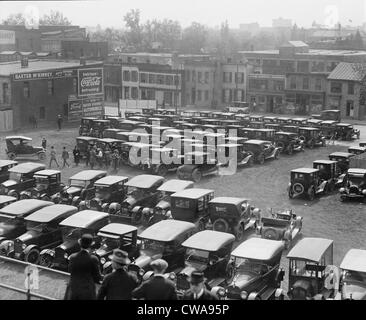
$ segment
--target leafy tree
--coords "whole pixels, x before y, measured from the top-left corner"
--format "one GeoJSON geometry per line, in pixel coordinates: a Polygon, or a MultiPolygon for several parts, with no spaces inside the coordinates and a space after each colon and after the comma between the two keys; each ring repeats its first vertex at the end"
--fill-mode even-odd
{"type": "Polygon", "coordinates": [[[66,17],[60,11],[56,11],[50,10],[52,11],[48,14],[43,15],[39,22],[40,25],[44,25],[61,26],[66,26],[71,25],[71,21],[66,17]]]}
{"type": "Polygon", "coordinates": [[[191,25],[183,30],[182,40],[181,44],[181,48],[182,52],[191,53],[201,53],[203,48],[205,47],[207,40],[207,36],[208,32],[207,28],[203,25],[199,23],[195,22],[194,21],[191,25]]]}
{"type": "Polygon", "coordinates": [[[152,42],[160,42],[164,48],[168,48],[174,50],[178,49],[179,42],[181,38],[181,34],[182,30],[180,25],[178,21],[168,20],[170,19],[165,19],[161,21],[155,19],[151,21],[149,19],[143,26],[143,32],[144,45],[150,49],[152,42]]]}
{"type": "Polygon", "coordinates": [[[2,24],[7,25],[25,25],[25,19],[22,13],[18,13],[16,14],[12,14],[7,17],[7,18],[2,21],[2,24]]]}
{"type": "Polygon", "coordinates": [[[143,44],[143,32],[142,27],[140,23],[140,10],[138,9],[132,9],[123,18],[127,28],[126,38],[127,38],[128,45],[134,46],[137,49],[141,48],[143,44]]]}

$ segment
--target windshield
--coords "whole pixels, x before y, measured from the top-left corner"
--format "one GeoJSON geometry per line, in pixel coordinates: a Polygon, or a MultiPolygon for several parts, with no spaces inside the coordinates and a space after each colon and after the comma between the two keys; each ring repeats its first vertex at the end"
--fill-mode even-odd
{"type": "Polygon", "coordinates": [[[352,185],[357,185],[357,186],[363,183],[364,181],[363,177],[361,176],[349,176],[349,183],[352,185]]]}
{"type": "Polygon", "coordinates": [[[147,251],[152,251],[156,253],[163,253],[165,249],[166,243],[158,241],[144,239],[142,242],[142,248],[141,246],[142,251],[146,252],[147,251]]]}
{"type": "Polygon", "coordinates": [[[81,180],[71,179],[70,182],[70,186],[80,187],[85,188],[89,183],[89,181],[81,180]]]}
{"type": "Polygon", "coordinates": [[[77,240],[81,238],[82,233],[82,229],[78,228],[65,226],[61,228],[62,236],[64,240],[66,239],[70,239],[77,240]]]}
{"type": "Polygon", "coordinates": [[[105,249],[107,251],[113,250],[118,248],[120,244],[120,243],[119,239],[115,239],[106,237],[103,237],[101,241],[101,249],[105,249]]]}
{"type": "Polygon", "coordinates": [[[22,174],[20,173],[14,172],[10,172],[9,176],[9,180],[14,180],[12,181],[20,182],[22,177],[22,174]]]}
{"type": "Polygon", "coordinates": [[[41,188],[46,189],[48,187],[49,183],[49,181],[47,177],[36,176],[35,178],[36,180],[36,186],[39,188],[41,188]]]}
{"type": "Polygon", "coordinates": [[[247,259],[241,258],[236,258],[235,261],[235,266],[238,272],[241,273],[253,273],[259,275],[267,273],[269,268],[266,264],[259,262],[247,259]]]}
{"type": "Polygon", "coordinates": [[[195,249],[187,249],[186,254],[186,261],[189,262],[202,263],[207,264],[209,256],[209,252],[195,249]]]}
{"type": "Polygon", "coordinates": [[[0,223],[9,224],[14,224],[16,223],[16,219],[10,216],[2,215],[0,213],[0,223]]]}
{"type": "Polygon", "coordinates": [[[33,230],[33,231],[42,232],[45,228],[47,225],[48,224],[32,221],[28,221],[27,220],[26,227],[28,231],[33,230]]]}
{"type": "Polygon", "coordinates": [[[366,283],[366,272],[359,272],[347,270],[345,270],[343,280],[345,282],[361,282],[366,283]]]}
{"type": "Polygon", "coordinates": [[[137,199],[142,198],[144,195],[144,190],[142,189],[137,188],[133,187],[128,187],[128,191],[127,193],[128,195],[133,197],[137,199]]]}

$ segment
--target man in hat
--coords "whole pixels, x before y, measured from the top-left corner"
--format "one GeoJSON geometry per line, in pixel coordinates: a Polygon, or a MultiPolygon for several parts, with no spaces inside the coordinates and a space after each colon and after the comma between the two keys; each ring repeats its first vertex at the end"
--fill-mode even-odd
{"type": "Polygon", "coordinates": [[[183,296],[183,300],[218,300],[218,298],[208,290],[205,287],[205,279],[203,272],[193,271],[189,279],[190,285],[190,289],[186,291],[184,295],[183,296]]]}
{"type": "Polygon", "coordinates": [[[177,300],[177,296],[174,283],[170,280],[165,277],[164,273],[168,267],[168,263],[162,259],[158,259],[150,263],[150,265],[154,273],[152,277],[137,288],[132,292],[132,297],[136,299],[155,300],[177,300]]]}
{"type": "Polygon", "coordinates": [[[138,286],[138,280],[136,275],[127,271],[126,267],[130,262],[127,252],[117,249],[113,250],[113,255],[109,256],[111,260],[112,264],[113,272],[109,274],[105,277],[101,286],[98,292],[97,299],[100,300],[131,300],[132,294],[131,296],[132,291],[138,286]]]}
{"type": "Polygon", "coordinates": [[[89,234],[84,234],[79,240],[79,244],[81,248],[79,252],[72,254],[69,259],[69,263],[70,281],[66,290],[65,299],[68,300],[96,300],[96,292],[95,283],[99,283],[102,279],[99,267],[99,262],[97,257],[88,253],[93,243],[93,237],[89,234]]]}

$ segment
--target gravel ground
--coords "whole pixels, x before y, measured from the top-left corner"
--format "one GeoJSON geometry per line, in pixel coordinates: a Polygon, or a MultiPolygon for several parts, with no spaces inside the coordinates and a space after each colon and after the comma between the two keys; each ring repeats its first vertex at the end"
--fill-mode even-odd
{"type": "MultiPolygon", "coordinates": [[[[348,145],[359,143],[357,141],[353,143],[342,143],[338,142],[325,148],[318,148],[290,156],[282,155],[279,160],[268,161],[263,165],[257,165],[239,170],[235,175],[227,176],[211,176],[204,179],[196,186],[215,190],[215,196],[237,196],[251,199],[251,203],[261,209],[264,216],[269,208],[286,209],[294,209],[295,213],[304,218],[301,237],[322,237],[334,240],[334,264],[339,265],[347,251],[352,248],[365,248],[366,205],[361,203],[341,203],[337,194],[322,197],[311,203],[301,199],[289,200],[286,189],[289,181],[289,170],[301,167],[312,167],[312,161],[320,159],[327,159],[329,154],[336,151],[345,151],[348,145]]],[[[72,128],[68,128],[61,131],[42,130],[38,131],[17,132],[33,138],[34,145],[40,145],[42,136],[46,137],[48,149],[52,144],[60,154],[63,146],[67,147],[71,156],[78,130],[72,128]]],[[[56,292],[59,297],[58,288],[61,292],[65,286],[53,282],[52,277],[42,282],[42,293],[56,292]]],[[[0,265],[0,283],[6,277],[15,279],[15,273],[24,273],[20,270],[4,268],[0,265]]],[[[83,164],[78,167],[66,168],[62,170],[62,179],[65,184],[69,177],[84,168],[83,164]]],[[[118,174],[132,177],[142,172],[126,167],[119,170],[118,174]]],[[[0,159],[6,159],[4,139],[0,143],[0,159]]],[[[287,260],[284,255],[280,264],[287,270],[287,260]]],[[[365,127],[360,126],[362,131],[361,140],[366,141],[365,127]]],[[[0,299],[13,298],[8,295],[3,296],[3,290],[0,290],[0,299]]],[[[24,277],[20,276],[18,280],[24,281],[24,277]]],[[[167,178],[175,178],[174,173],[167,178]]],[[[287,290],[286,281],[283,288],[287,290]]],[[[247,234],[248,238],[254,234],[247,234]]]]}

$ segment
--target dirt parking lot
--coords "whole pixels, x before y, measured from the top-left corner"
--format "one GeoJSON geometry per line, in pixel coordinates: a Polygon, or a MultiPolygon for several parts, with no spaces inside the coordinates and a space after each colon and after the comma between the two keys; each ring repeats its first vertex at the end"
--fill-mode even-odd
{"type": "MultiPolygon", "coordinates": [[[[322,197],[311,203],[304,200],[289,200],[286,189],[289,181],[289,170],[301,167],[312,167],[312,161],[320,159],[327,159],[329,154],[336,151],[345,151],[349,144],[358,144],[358,140],[353,143],[338,143],[322,148],[318,148],[290,156],[282,155],[279,160],[268,161],[263,165],[257,165],[239,170],[235,175],[227,176],[223,175],[206,177],[196,186],[215,190],[215,196],[235,196],[248,198],[256,206],[261,209],[264,216],[270,208],[285,209],[294,209],[296,214],[304,218],[303,223],[302,236],[309,237],[322,237],[334,240],[334,264],[339,265],[345,254],[350,248],[365,248],[366,204],[360,203],[341,203],[337,194],[322,197]]],[[[69,150],[72,162],[72,152],[77,134],[77,129],[67,128],[59,132],[50,130],[33,131],[17,133],[32,137],[34,145],[40,145],[42,137],[46,137],[48,149],[47,156],[51,145],[55,146],[56,150],[60,153],[64,145],[69,150]]],[[[67,183],[67,178],[86,167],[82,164],[77,168],[73,166],[62,170],[63,183],[67,183]]],[[[126,167],[119,170],[118,174],[132,177],[143,172],[126,167]]],[[[0,158],[5,159],[5,144],[2,138],[0,147],[1,151],[0,158]]],[[[365,140],[366,127],[360,126],[362,133],[361,140],[365,140]]],[[[286,261],[284,257],[281,264],[286,267],[286,261]]],[[[176,178],[174,173],[167,178],[176,178]]]]}

